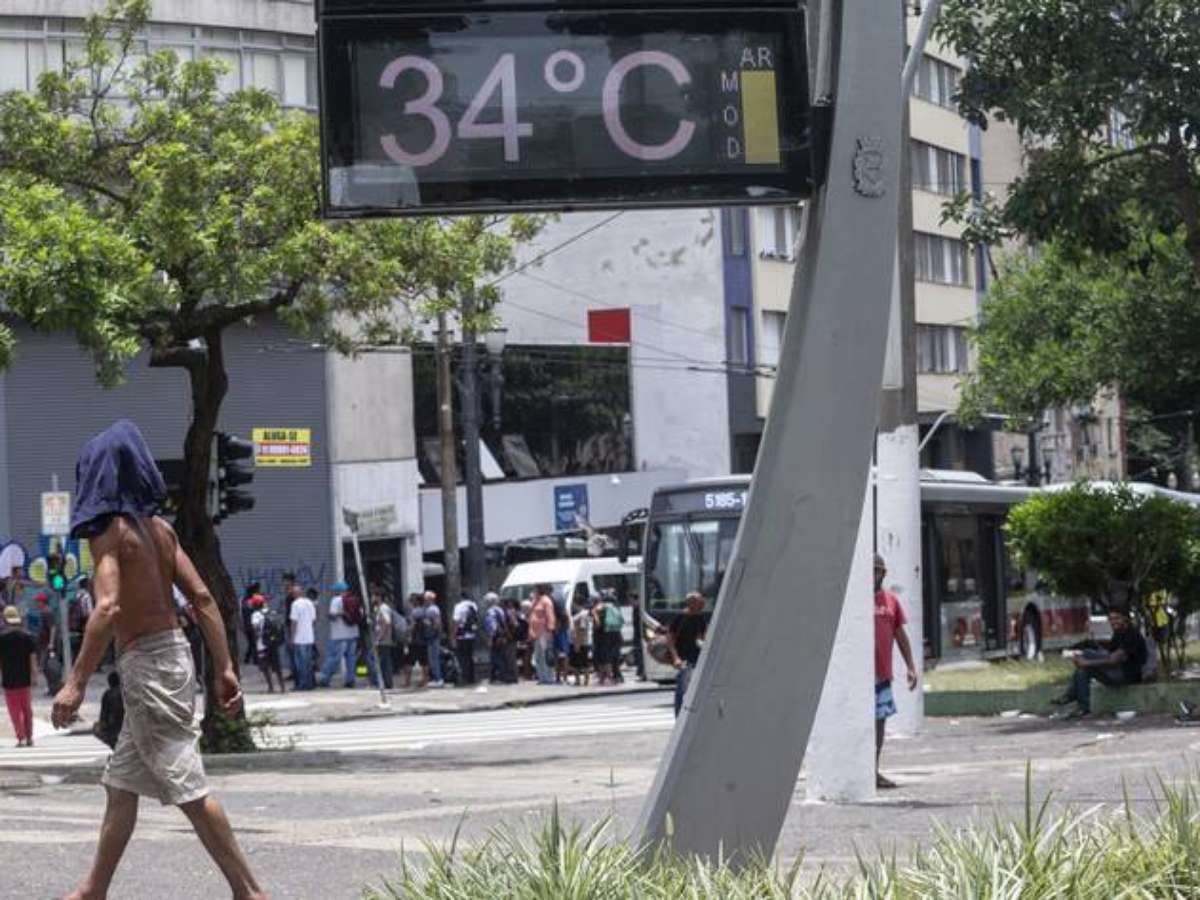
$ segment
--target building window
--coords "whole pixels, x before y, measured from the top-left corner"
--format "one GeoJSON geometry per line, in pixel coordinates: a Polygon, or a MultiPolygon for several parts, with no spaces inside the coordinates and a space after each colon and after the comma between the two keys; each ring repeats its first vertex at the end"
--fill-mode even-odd
{"type": "Polygon", "coordinates": [[[925,54],[921,61],[913,87],[913,96],[947,108],[953,108],[955,104],[954,98],[962,75],[957,67],[925,54]]]}
{"type": "Polygon", "coordinates": [[[758,224],[761,240],[761,256],[773,259],[794,260],[799,212],[796,207],[773,207],[758,209],[758,224]]]}
{"type": "Polygon", "coordinates": [[[968,370],[968,348],[965,328],[955,326],[933,325],[917,325],[918,371],[923,374],[965,374],[968,370]]]}
{"type": "Polygon", "coordinates": [[[914,245],[916,278],[922,281],[965,286],[970,286],[969,254],[967,244],[960,240],[916,231],[914,235],[914,245]]]}
{"type": "MultiPolygon", "coordinates": [[[[258,87],[274,94],[284,106],[315,110],[318,98],[316,73],[315,40],[309,36],[186,25],[151,23],[133,51],[137,57],[162,50],[172,50],[181,62],[207,57],[221,60],[227,67],[218,84],[224,94],[246,87],[258,87]]],[[[0,16],[0,92],[34,90],[39,76],[47,70],[61,70],[65,60],[80,59],[84,53],[83,20],[0,16]]]]}
{"type": "Polygon", "coordinates": [[[1106,138],[1110,146],[1121,149],[1132,150],[1136,142],[1127,115],[1117,110],[1110,110],[1106,138]]]}
{"type": "Polygon", "coordinates": [[[762,365],[774,369],[778,367],[780,361],[784,328],[786,321],[786,313],[774,311],[764,311],[762,315],[762,341],[760,347],[762,365]]]}
{"type": "Polygon", "coordinates": [[[750,365],[749,334],[750,311],[744,307],[731,307],[729,315],[729,364],[734,367],[746,367],[750,365]]]}
{"type": "Polygon", "coordinates": [[[966,190],[966,161],[964,155],[913,139],[911,143],[911,162],[913,182],[914,186],[923,190],[946,195],[957,195],[966,190]]]}
{"type": "Polygon", "coordinates": [[[746,211],[739,209],[727,210],[726,221],[728,225],[727,238],[727,253],[733,257],[744,257],[746,253],[746,240],[747,220],[746,211]]]}

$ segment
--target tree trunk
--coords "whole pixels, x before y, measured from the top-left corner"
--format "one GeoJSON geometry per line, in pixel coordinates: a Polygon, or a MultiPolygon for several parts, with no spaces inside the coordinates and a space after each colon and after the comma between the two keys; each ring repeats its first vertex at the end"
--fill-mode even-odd
{"type": "MultiPolygon", "coordinates": [[[[221,614],[233,664],[237,671],[240,656],[237,650],[238,610],[234,583],[222,560],[219,540],[209,508],[209,474],[220,408],[228,390],[228,377],[224,361],[221,329],[216,329],[205,335],[207,350],[167,351],[151,361],[154,366],[183,366],[189,372],[192,415],[184,446],[184,476],[175,528],[183,548],[188,554],[215,599],[221,614]]],[[[244,712],[240,712],[233,723],[216,709],[211,656],[205,649],[205,714],[202,726],[202,740],[207,748],[241,751],[253,749],[245,724],[244,712]]]]}

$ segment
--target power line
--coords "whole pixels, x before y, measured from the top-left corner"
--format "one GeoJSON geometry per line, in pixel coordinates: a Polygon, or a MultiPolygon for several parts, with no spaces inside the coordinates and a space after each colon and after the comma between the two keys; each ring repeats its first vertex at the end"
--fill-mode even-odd
{"type": "Polygon", "coordinates": [[[606,226],[625,214],[626,210],[621,210],[601,221],[592,225],[557,245],[539,254],[532,259],[509,271],[490,282],[488,286],[494,286],[532,266],[537,265],[558,252],[606,226]]]}

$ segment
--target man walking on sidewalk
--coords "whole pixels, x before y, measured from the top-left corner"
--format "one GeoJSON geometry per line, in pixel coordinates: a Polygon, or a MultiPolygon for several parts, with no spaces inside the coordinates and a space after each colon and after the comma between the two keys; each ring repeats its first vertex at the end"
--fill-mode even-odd
{"type": "Polygon", "coordinates": [[[324,688],[330,685],[340,666],[344,663],[344,686],[349,689],[356,686],[356,669],[359,628],[357,622],[351,622],[347,609],[347,596],[350,590],[346,582],[338,582],[333,586],[334,596],[330,599],[329,612],[329,638],[327,646],[325,662],[317,683],[324,688]]]}
{"type": "Polygon", "coordinates": [[[17,740],[16,747],[33,747],[32,690],[36,683],[37,659],[37,647],[34,638],[22,628],[21,613],[15,605],[4,608],[3,616],[6,629],[0,636],[0,682],[3,688],[7,707],[17,740]]]}
{"type": "Polygon", "coordinates": [[[918,680],[909,640],[905,629],[906,617],[897,597],[883,587],[887,567],[882,557],[876,553],[874,560],[875,679],[876,759],[876,774],[877,788],[890,789],[897,787],[896,783],[879,773],[879,763],[886,733],[886,720],[897,713],[892,687],[893,669],[893,644],[897,645],[907,666],[907,683],[910,691],[915,690],[918,680]]]}
{"type": "Polygon", "coordinates": [[[89,539],[95,563],[94,590],[97,608],[88,622],[80,656],[53,704],[52,721],[56,728],[66,728],[76,717],[88,683],[110,641],[116,641],[125,715],[121,733],[101,780],[109,796],[92,870],[67,900],[107,897],[112,879],[136,825],[139,795],[180,807],[226,879],[235,900],[261,900],[266,897],[252,873],[220,804],[210,794],[197,744],[199,733],[194,723],[195,675],[189,647],[178,625],[171,585],[178,585],[193,606],[214,664],[218,707],[233,715],[242,705],[242,694],[217,604],[167,522],[155,514],[167,497],[164,482],[137,427],[121,420],[86,444],[76,467],[77,496],[72,518],[72,537],[89,539]]]}

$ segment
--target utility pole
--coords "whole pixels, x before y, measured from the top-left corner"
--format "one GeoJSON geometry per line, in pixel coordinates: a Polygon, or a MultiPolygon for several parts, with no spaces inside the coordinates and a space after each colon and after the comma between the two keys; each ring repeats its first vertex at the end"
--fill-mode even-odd
{"type": "MultiPolygon", "coordinates": [[[[885,586],[897,593],[908,617],[914,659],[919,673],[923,670],[924,646],[920,487],[920,441],[918,419],[913,189],[910,100],[914,81],[933,24],[939,12],[940,0],[926,0],[916,35],[901,75],[902,122],[897,260],[876,447],[876,549],[885,559],[889,568],[885,586]]],[[[897,730],[910,734],[917,732],[923,724],[923,693],[920,689],[898,696],[897,730]]],[[[907,16],[903,27],[907,41],[907,16]]]]}
{"type": "MultiPolygon", "coordinates": [[[[465,480],[467,521],[467,544],[464,579],[467,591],[476,602],[481,601],[486,589],[486,570],[482,475],[481,471],[480,430],[481,408],[477,362],[476,334],[473,321],[476,300],[471,293],[463,297],[462,311],[463,331],[463,348],[460,385],[462,406],[461,415],[465,445],[465,480]]],[[[458,597],[453,597],[450,602],[457,602],[458,597]]]]}
{"type": "Polygon", "coordinates": [[[438,314],[437,351],[437,382],[439,431],[441,466],[441,486],[443,529],[445,588],[442,606],[445,616],[461,596],[461,583],[457,515],[457,481],[456,440],[454,424],[452,359],[453,349],[447,314],[443,312],[438,314]]]}

